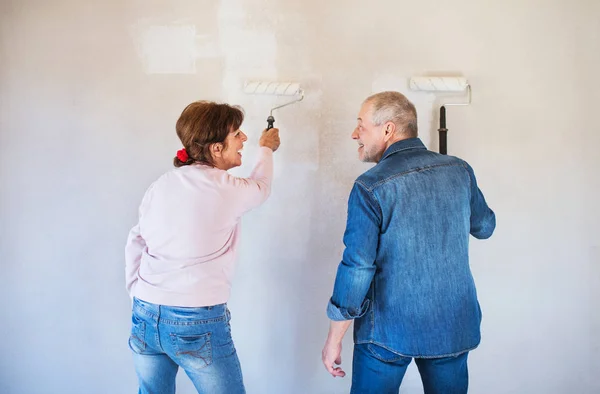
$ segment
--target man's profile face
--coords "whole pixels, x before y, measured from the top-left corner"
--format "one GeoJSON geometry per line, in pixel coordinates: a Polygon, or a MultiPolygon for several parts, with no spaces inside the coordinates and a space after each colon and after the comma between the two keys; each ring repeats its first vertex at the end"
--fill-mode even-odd
{"type": "Polygon", "coordinates": [[[378,126],[373,124],[372,117],[373,108],[371,102],[365,102],[360,109],[357,120],[357,126],[351,135],[352,139],[356,140],[359,146],[358,151],[359,159],[364,162],[372,162],[377,163],[381,158],[385,150],[385,142],[384,138],[383,125],[378,126]]]}

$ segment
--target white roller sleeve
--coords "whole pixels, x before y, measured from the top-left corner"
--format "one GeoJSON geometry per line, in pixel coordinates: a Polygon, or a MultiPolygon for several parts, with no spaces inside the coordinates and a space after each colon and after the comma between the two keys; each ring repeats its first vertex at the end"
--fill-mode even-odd
{"type": "Polygon", "coordinates": [[[246,82],[244,86],[244,92],[248,94],[257,94],[278,95],[291,96],[299,94],[300,88],[300,84],[291,82],[246,82]]]}
{"type": "Polygon", "coordinates": [[[410,79],[409,85],[412,90],[429,91],[463,91],[467,88],[468,84],[467,80],[465,78],[455,77],[414,77],[410,79]]]}

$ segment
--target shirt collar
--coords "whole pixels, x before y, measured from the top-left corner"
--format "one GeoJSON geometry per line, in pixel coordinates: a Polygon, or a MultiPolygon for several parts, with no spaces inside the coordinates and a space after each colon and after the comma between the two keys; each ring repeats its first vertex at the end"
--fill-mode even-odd
{"type": "Polygon", "coordinates": [[[402,151],[418,149],[421,150],[425,150],[427,149],[419,138],[409,138],[396,142],[386,149],[380,161],[381,161],[394,154],[402,151]]]}

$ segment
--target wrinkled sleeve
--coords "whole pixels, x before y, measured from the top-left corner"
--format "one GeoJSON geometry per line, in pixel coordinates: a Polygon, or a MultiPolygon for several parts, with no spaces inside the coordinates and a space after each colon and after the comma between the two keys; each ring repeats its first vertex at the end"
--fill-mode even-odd
{"type": "Polygon", "coordinates": [[[135,294],[135,286],[138,280],[138,274],[140,267],[143,252],[146,250],[147,246],[145,239],[141,235],[140,225],[144,211],[153,189],[153,185],[151,185],[144,196],[138,210],[138,222],[129,232],[125,248],[125,271],[126,289],[130,297],[133,298],[135,294]]]}
{"type": "Polygon", "coordinates": [[[495,213],[489,208],[483,195],[477,184],[474,172],[471,166],[466,163],[464,164],[469,174],[471,186],[471,196],[470,205],[471,209],[470,224],[470,232],[476,239],[488,239],[493,233],[496,226],[496,222],[495,213]]]}
{"type": "Polygon", "coordinates": [[[366,297],[376,270],[375,262],[379,241],[381,222],[381,209],[373,194],[362,186],[359,182],[356,182],[349,197],[347,223],[344,238],[345,249],[342,260],[338,267],[332,296],[327,307],[327,316],[332,320],[337,321],[354,319],[363,316],[368,310],[370,301],[366,297]]]}
{"type": "Polygon", "coordinates": [[[226,173],[227,182],[230,186],[231,197],[235,204],[240,215],[245,213],[259,206],[265,202],[270,195],[273,175],[273,150],[261,146],[256,164],[252,172],[248,178],[235,177],[226,173]]]}
{"type": "Polygon", "coordinates": [[[146,246],[145,241],[140,234],[139,224],[135,225],[129,233],[125,249],[125,258],[126,266],[125,270],[126,282],[126,288],[131,298],[133,298],[135,285],[138,279],[138,273],[140,266],[142,254],[146,246]]]}

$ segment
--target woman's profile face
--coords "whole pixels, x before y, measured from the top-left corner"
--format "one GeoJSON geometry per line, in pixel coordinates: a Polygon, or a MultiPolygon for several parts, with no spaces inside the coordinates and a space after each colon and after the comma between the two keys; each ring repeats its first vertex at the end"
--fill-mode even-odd
{"type": "Polygon", "coordinates": [[[240,166],[242,163],[242,156],[241,152],[244,143],[247,139],[247,136],[239,129],[237,130],[232,130],[228,135],[225,141],[226,148],[221,151],[221,157],[215,158],[215,163],[218,168],[225,170],[240,166]]]}

